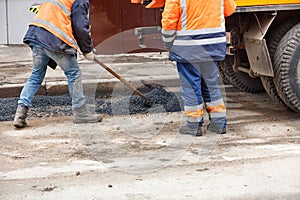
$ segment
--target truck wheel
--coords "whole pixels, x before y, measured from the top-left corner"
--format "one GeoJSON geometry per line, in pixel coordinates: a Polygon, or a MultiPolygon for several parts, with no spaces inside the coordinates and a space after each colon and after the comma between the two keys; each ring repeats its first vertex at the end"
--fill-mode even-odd
{"type": "Polygon", "coordinates": [[[289,107],[297,112],[300,112],[300,22],[298,24],[291,28],[284,36],[280,42],[274,56],[274,74],[275,72],[274,82],[279,95],[281,98],[289,107]]]}
{"type": "Polygon", "coordinates": [[[226,56],[226,57],[225,61],[220,62],[219,66],[222,70],[227,80],[235,87],[246,92],[253,93],[261,93],[265,91],[259,78],[252,78],[247,74],[243,72],[238,71],[234,71],[233,67],[234,63],[234,56],[226,56]]]}
{"type": "MultiPolygon", "coordinates": [[[[297,19],[288,20],[285,24],[277,26],[276,28],[271,31],[271,32],[267,37],[267,44],[270,56],[272,63],[274,63],[274,55],[279,43],[282,38],[291,28],[297,24],[299,20],[297,19]]],[[[280,97],[275,86],[274,82],[273,77],[265,76],[261,76],[261,80],[264,87],[267,93],[273,101],[280,105],[284,106],[285,108],[289,108],[280,97]]]]}
{"type": "Polygon", "coordinates": [[[223,69],[223,65],[226,64],[225,62],[221,61],[222,62],[218,62],[218,65],[219,75],[222,80],[224,84],[228,85],[232,85],[231,84],[226,75],[223,69]]]}

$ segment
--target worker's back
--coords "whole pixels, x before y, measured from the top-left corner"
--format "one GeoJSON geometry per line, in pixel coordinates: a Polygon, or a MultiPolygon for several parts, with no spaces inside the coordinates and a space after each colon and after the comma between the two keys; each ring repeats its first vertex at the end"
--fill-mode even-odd
{"type": "Polygon", "coordinates": [[[225,59],[226,49],[225,18],[225,10],[228,15],[234,12],[235,8],[234,0],[214,0],[210,1],[202,0],[190,0],[182,1],[178,0],[176,1],[167,1],[162,14],[162,28],[163,38],[165,45],[170,51],[170,59],[179,62],[195,62],[211,60],[219,61],[225,59]]]}

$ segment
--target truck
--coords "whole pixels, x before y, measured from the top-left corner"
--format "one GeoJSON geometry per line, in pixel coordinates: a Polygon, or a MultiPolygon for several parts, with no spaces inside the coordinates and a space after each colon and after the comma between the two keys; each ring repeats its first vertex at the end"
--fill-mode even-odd
{"type": "MultiPolygon", "coordinates": [[[[224,81],[228,82],[235,87],[247,92],[255,93],[266,92],[274,102],[296,112],[300,112],[300,0],[235,0],[237,7],[234,14],[226,18],[227,51],[225,60],[218,63],[220,75],[224,81]]],[[[162,11],[166,0],[131,0],[131,3],[137,4],[141,4],[148,9],[157,9],[162,11]]],[[[143,33],[143,26],[138,30],[143,33]]]]}

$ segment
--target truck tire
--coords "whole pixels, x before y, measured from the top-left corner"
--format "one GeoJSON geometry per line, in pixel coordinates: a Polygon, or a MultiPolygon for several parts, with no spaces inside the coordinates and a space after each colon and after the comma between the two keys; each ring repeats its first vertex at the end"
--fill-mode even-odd
{"type": "Polygon", "coordinates": [[[298,24],[291,28],[284,36],[280,42],[275,53],[274,60],[274,74],[275,72],[274,82],[278,93],[281,98],[285,103],[287,105],[293,110],[300,113],[300,22],[298,24]]]}
{"type": "MultiPolygon", "coordinates": [[[[299,20],[297,19],[287,20],[284,24],[281,24],[275,28],[271,30],[270,34],[267,37],[267,44],[270,56],[272,63],[274,63],[274,55],[279,43],[282,38],[291,28],[297,24],[299,20]]],[[[289,108],[280,97],[275,86],[273,77],[265,76],[261,76],[261,80],[266,92],[273,101],[278,104],[286,108],[289,108]]]]}
{"type": "Polygon", "coordinates": [[[230,83],[233,86],[243,91],[251,93],[261,93],[265,91],[259,78],[252,78],[247,74],[243,72],[238,71],[234,71],[233,67],[234,61],[234,57],[232,56],[226,56],[226,60],[219,63],[219,68],[223,71],[226,78],[230,83]]]}
{"type": "Polygon", "coordinates": [[[227,85],[231,85],[231,84],[226,75],[223,69],[223,66],[221,66],[225,64],[225,62],[221,62],[223,61],[219,62],[218,61],[218,65],[219,75],[223,82],[223,84],[227,85]]]}

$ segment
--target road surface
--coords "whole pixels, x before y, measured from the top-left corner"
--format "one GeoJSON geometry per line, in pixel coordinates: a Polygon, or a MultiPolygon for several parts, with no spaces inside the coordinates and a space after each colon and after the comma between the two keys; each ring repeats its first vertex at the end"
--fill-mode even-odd
{"type": "Polygon", "coordinates": [[[0,122],[0,199],[11,200],[18,199],[39,199],[43,200],[58,199],[98,200],[103,199],[249,199],[300,199],[300,115],[275,105],[266,94],[248,94],[235,89],[227,85],[224,89],[228,111],[228,133],[222,136],[206,132],[204,127],[205,136],[201,137],[183,136],[178,133],[179,125],[185,122],[181,113],[153,112],[156,108],[147,114],[125,115],[121,116],[105,115],[102,123],[94,124],[73,125],[71,116],[65,116],[42,118],[29,118],[29,127],[22,130],[14,130],[11,121],[0,122]]]}

